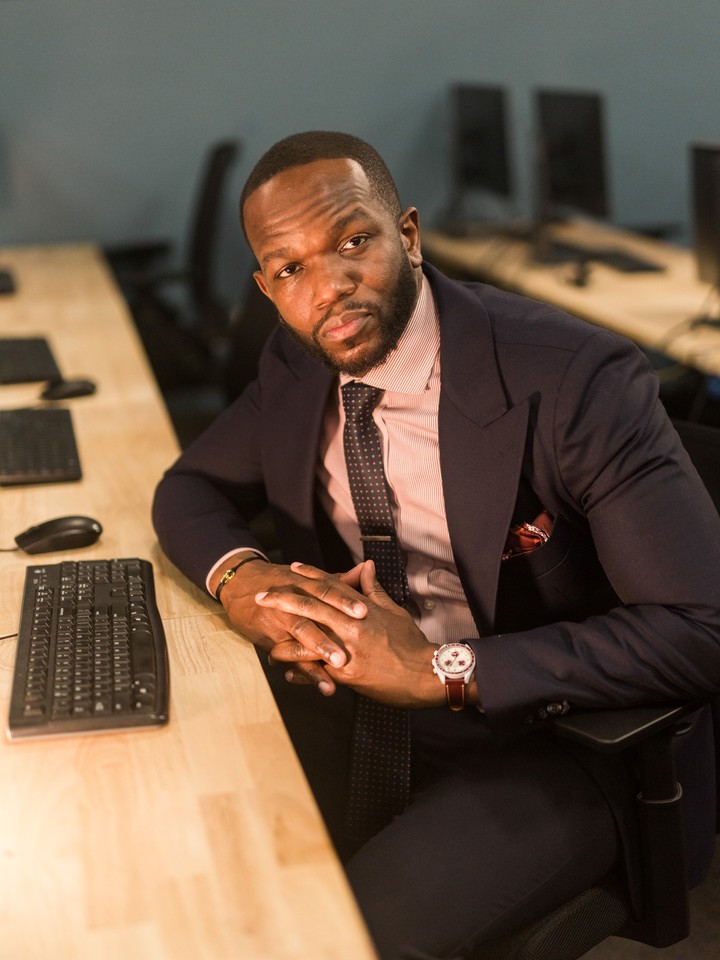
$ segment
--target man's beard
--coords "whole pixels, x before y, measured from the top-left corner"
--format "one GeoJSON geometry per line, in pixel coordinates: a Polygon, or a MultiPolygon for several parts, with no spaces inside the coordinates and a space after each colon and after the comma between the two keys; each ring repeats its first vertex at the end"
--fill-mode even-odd
{"type": "Polygon", "coordinates": [[[414,309],[418,294],[418,289],[414,270],[404,253],[404,248],[397,276],[397,280],[386,310],[381,310],[376,303],[348,301],[343,304],[344,308],[349,311],[367,310],[376,313],[380,336],[374,348],[361,357],[340,363],[327,354],[319,342],[319,332],[326,320],[324,316],[308,338],[300,334],[278,314],[280,322],[309,355],[334,373],[343,373],[353,376],[361,376],[374,367],[384,362],[397,345],[402,334],[405,330],[414,309]]]}

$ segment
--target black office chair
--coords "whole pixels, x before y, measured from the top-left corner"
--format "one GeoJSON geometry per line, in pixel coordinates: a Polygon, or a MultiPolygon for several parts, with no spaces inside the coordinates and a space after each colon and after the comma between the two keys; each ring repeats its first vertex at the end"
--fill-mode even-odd
{"type": "MultiPolygon", "coordinates": [[[[643,916],[635,918],[622,876],[614,873],[546,916],[505,937],[482,945],[476,960],[577,960],[609,936],[620,936],[662,949],[683,939],[690,933],[687,871],[685,860],[681,786],[677,782],[673,751],[674,740],[692,730],[693,716],[700,704],[652,706],[622,710],[594,711],[550,720],[548,733],[580,744],[587,749],[608,753],[632,750],[636,755],[638,783],[638,818],[642,864],[643,916]]],[[[720,429],[685,421],[673,422],[716,506],[720,511],[720,429]]],[[[720,733],[720,699],[712,704],[716,733],[720,733]]]]}
{"type": "Polygon", "coordinates": [[[543,918],[501,939],[483,945],[477,960],[579,960],[585,953],[610,936],[620,936],[656,947],[665,947],[684,939],[689,933],[689,911],[682,808],[682,790],[676,779],[673,751],[674,739],[692,730],[692,721],[687,718],[698,709],[698,703],[673,706],[632,708],[625,710],[593,711],[551,721],[551,734],[582,744],[585,748],[607,753],[634,750],[637,757],[638,781],[638,819],[643,870],[642,880],[644,907],[642,918],[635,918],[624,881],[620,873],[613,873],[543,918]]]}
{"type": "Polygon", "coordinates": [[[183,263],[172,263],[172,245],[166,241],[139,242],[106,249],[105,254],[126,297],[161,389],[168,390],[212,382],[217,375],[218,357],[223,352],[229,321],[229,308],[215,292],[214,271],[222,208],[223,191],[231,166],[238,155],[239,145],[237,141],[223,141],[212,146],[206,158],[198,187],[183,263]]]}
{"type": "Polygon", "coordinates": [[[267,338],[278,322],[277,312],[271,301],[261,293],[251,275],[247,281],[242,302],[231,310],[225,340],[223,355],[218,357],[212,382],[179,389],[164,389],[164,397],[181,447],[185,448],[234,400],[257,375],[260,354],[267,338]]]}
{"type": "Polygon", "coordinates": [[[720,428],[696,422],[674,419],[673,424],[698,472],[716,507],[720,513],[720,428]]]}
{"type": "Polygon", "coordinates": [[[233,401],[257,375],[259,358],[266,340],[278,322],[278,314],[274,305],[260,290],[252,275],[248,280],[242,304],[232,312],[228,336],[228,345],[222,378],[222,386],[227,403],[233,401]]]}

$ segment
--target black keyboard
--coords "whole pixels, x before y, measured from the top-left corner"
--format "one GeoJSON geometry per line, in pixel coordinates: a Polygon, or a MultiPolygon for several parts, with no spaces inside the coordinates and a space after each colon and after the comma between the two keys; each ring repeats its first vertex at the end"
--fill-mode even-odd
{"type": "Polygon", "coordinates": [[[41,336],[31,338],[0,338],[0,384],[9,384],[51,381],[60,381],[62,377],[57,363],[47,340],[41,336]]]}
{"type": "Polygon", "coordinates": [[[597,262],[623,273],[640,272],[661,272],[666,269],[663,265],[618,248],[593,248],[562,241],[550,240],[542,241],[536,253],[536,261],[543,263],[572,263],[597,262]]]}
{"type": "Polygon", "coordinates": [[[26,408],[0,411],[0,486],[54,482],[67,482],[79,480],[82,474],[71,415],[68,409],[26,408]]]}
{"type": "Polygon", "coordinates": [[[0,268],[0,295],[8,295],[16,292],[16,286],[13,274],[10,270],[0,268]]]}
{"type": "Polygon", "coordinates": [[[598,253],[598,261],[620,272],[663,272],[666,268],[658,263],[621,249],[608,249],[598,253]]]}
{"type": "Polygon", "coordinates": [[[164,631],[156,605],[152,567],[148,560],[134,559],[75,561],[27,567],[12,688],[8,730],[10,739],[48,736],[161,725],[168,721],[169,671],[164,631]]]}

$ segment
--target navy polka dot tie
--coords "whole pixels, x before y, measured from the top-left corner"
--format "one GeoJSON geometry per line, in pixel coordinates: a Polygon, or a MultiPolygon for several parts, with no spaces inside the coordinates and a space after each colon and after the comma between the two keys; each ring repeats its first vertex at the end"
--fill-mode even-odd
{"type": "MultiPolygon", "coordinates": [[[[378,579],[386,592],[399,605],[406,606],[409,594],[404,560],[396,537],[383,463],[381,438],[371,415],[383,390],[353,380],[342,387],[342,395],[346,418],[343,439],[350,489],[360,529],[365,559],[371,559],[375,562],[378,579]]],[[[410,772],[410,737],[407,711],[357,695],[354,723],[348,827],[356,842],[362,843],[381,829],[406,806],[409,796],[410,772]]]]}

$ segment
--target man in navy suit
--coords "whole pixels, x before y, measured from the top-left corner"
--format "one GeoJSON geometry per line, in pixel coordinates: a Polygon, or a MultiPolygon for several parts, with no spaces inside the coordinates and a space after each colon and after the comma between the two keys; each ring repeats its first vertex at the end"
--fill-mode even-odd
{"type": "MultiPolygon", "coordinates": [[[[418,211],[402,207],[387,167],[371,146],[345,134],[314,132],[290,136],[272,147],[252,170],[241,199],[243,227],[259,266],[254,278],[278,310],[280,322],[264,351],[257,380],[180,458],[158,485],[153,516],[163,550],[189,577],[219,597],[232,624],[255,644],[382,958],[465,957],[480,944],[553,908],[621,863],[633,889],[637,867],[629,780],[622,762],[592,759],[541,734],[544,719],[567,711],[708,696],[720,687],[720,520],[657,400],[657,381],[640,352],[630,342],[551,308],[483,285],[453,282],[422,261],[418,211]],[[409,711],[411,736],[411,793],[403,811],[357,849],[351,846],[343,829],[356,695],[409,711]],[[368,384],[381,396],[374,414],[410,598],[402,608],[381,588],[373,562],[364,559],[344,455],[342,387],[353,380],[368,384]],[[273,563],[251,529],[252,518],[269,504],[283,561],[273,563]],[[438,646],[475,667],[457,680],[432,667],[438,646]]],[[[706,865],[714,830],[707,815],[690,848],[696,876],[706,865]]],[[[685,782],[688,803],[696,809],[714,774],[708,759],[685,782]]],[[[700,723],[694,747],[710,758],[709,730],[700,723]]]]}

